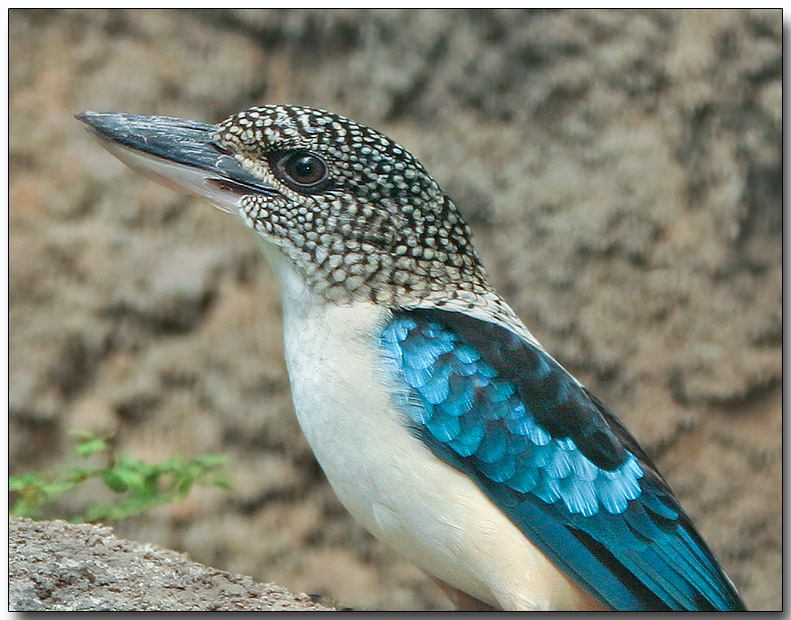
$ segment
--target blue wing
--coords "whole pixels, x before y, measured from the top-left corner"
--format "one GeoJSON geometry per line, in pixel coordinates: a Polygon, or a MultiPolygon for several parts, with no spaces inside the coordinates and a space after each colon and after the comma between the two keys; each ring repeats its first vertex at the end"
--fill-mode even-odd
{"type": "Polygon", "coordinates": [[[408,414],[413,432],[441,459],[468,475],[555,564],[604,604],[621,610],[744,610],[744,603],[645,452],[616,418],[547,354],[503,327],[458,313],[432,309],[396,312],[380,337],[382,346],[404,388],[398,397],[408,414]]]}

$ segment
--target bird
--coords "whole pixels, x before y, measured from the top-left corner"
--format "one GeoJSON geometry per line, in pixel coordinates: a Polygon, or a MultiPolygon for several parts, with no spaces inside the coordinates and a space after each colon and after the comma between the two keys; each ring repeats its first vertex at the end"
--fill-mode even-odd
{"type": "Polygon", "coordinates": [[[295,411],[302,430],[338,499],[365,529],[435,579],[458,609],[539,610],[744,610],[744,601],[647,453],[613,412],[545,350],[490,282],[471,241],[471,231],[454,203],[410,151],[380,132],[335,113],[303,106],[270,104],[248,109],[215,124],[162,116],[85,112],[76,116],[119,160],[161,183],[203,197],[250,228],[278,281],[283,310],[284,351],[295,411]]]}

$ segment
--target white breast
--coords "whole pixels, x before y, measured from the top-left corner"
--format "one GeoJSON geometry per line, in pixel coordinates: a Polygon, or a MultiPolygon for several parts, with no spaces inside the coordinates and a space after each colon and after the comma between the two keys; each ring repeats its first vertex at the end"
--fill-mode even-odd
{"type": "Polygon", "coordinates": [[[344,307],[316,299],[275,249],[266,252],[279,276],[283,296],[286,357],[297,417],[305,435],[336,494],[353,516],[370,532],[430,574],[484,602],[507,609],[575,609],[592,601],[553,566],[469,478],[435,457],[406,427],[403,414],[390,396],[392,388],[377,341],[389,313],[381,307],[367,302],[344,307]]]}

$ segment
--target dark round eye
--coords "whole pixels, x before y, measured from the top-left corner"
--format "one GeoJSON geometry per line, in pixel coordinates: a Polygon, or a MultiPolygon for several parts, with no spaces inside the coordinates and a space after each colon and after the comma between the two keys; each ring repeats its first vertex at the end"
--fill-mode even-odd
{"type": "Polygon", "coordinates": [[[329,174],[327,166],[320,157],[310,152],[301,150],[290,152],[280,156],[276,161],[275,170],[282,181],[296,191],[314,193],[324,190],[329,184],[329,174]]]}

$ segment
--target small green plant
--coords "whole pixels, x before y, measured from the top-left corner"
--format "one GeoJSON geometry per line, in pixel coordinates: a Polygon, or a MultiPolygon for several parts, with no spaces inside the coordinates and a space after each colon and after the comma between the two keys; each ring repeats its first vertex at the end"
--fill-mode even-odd
{"type": "Polygon", "coordinates": [[[232,485],[224,467],[228,460],[225,455],[207,454],[193,460],[184,460],[175,456],[162,463],[151,464],[129,456],[116,454],[113,440],[87,431],[72,431],[77,440],[72,459],[56,471],[39,471],[9,476],[9,488],[15,498],[10,509],[11,515],[35,518],[41,518],[45,508],[62,495],[91,480],[99,480],[116,495],[111,502],[89,505],[80,513],[66,516],[67,520],[75,522],[95,522],[116,520],[139,514],[154,507],[186,496],[194,486],[210,486],[228,489],[232,485]],[[103,465],[89,467],[89,461],[103,460],[103,465]]]}

